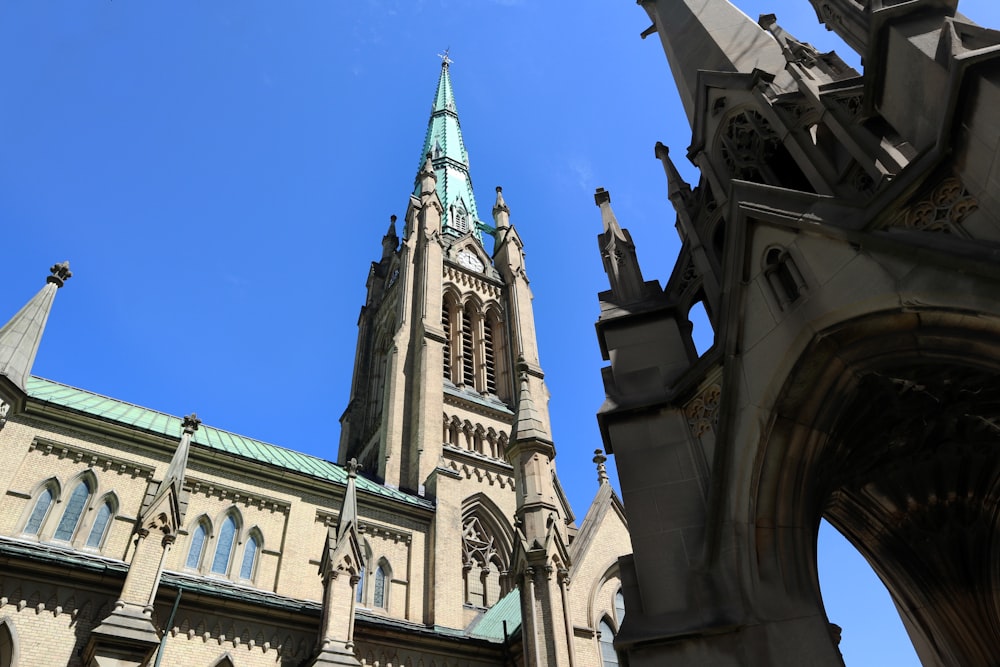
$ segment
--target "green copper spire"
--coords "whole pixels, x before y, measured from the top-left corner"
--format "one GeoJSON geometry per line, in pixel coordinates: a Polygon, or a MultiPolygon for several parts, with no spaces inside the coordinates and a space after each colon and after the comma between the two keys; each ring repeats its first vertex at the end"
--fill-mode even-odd
{"type": "MultiPolygon", "coordinates": [[[[426,157],[430,153],[437,180],[436,189],[445,211],[443,218],[443,232],[458,236],[470,230],[481,243],[481,227],[485,226],[480,220],[473,192],[469,168],[469,160],[462,135],[449,72],[451,61],[446,50],[442,56],[442,66],[418,169],[422,168],[426,157]]],[[[420,196],[420,185],[418,180],[414,193],[420,196]]]]}

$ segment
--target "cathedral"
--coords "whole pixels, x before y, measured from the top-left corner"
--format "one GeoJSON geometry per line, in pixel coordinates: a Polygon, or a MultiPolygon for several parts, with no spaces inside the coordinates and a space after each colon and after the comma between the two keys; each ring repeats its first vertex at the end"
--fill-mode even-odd
{"type": "Polygon", "coordinates": [[[726,0],[639,0],[652,23],[642,35],[660,40],[692,132],[687,156],[701,171],[697,184],[684,182],[669,146],[656,144],[683,249],[664,285],[643,279],[631,237],[613,213],[610,192],[596,192],[604,229],[598,240],[611,288],[600,295],[599,340],[608,365],[603,374],[607,398],[598,416],[606,451],[615,456],[634,551],[619,563],[627,614],[614,643],[631,666],[842,665],[839,629],[823,608],[817,573],[817,531],[823,518],[850,540],[885,584],[922,665],[995,665],[1000,652],[1000,321],[1000,32],[981,27],[960,13],[957,0],[810,0],[820,20],[862,58],[863,72],[793,36],[770,14],[753,21],[726,0]],[[701,303],[714,329],[714,344],[700,356],[693,345],[689,312],[701,303]]]}
{"type": "Polygon", "coordinates": [[[444,57],[412,192],[403,221],[392,220],[367,277],[349,402],[342,414],[337,463],[202,424],[196,416],[177,417],[30,374],[54,296],[73,276],[67,263],[54,265],[42,289],[0,329],[0,453],[0,667],[168,665],[241,666],[359,665],[389,667],[617,664],[613,641],[625,614],[617,559],[630,551],[624,511],[597,453],[598,493],[581,521],[575,519],[554,469],[555,446],[548,415],[548,394],[539,355],[522,241],[499,187],[489,221],[477,207],[451,79],[450,60],[444,57]]]}
{"type": "Polygon", "coordinates": [[[582,519],[575,518],[559,478],[522,238],[500,187],[486,221],[477,205],[446,54],[404,219],[392,219],[368,272],[349,399],[342,414],[336,463],[201,423],[32,375],[32,366],[57,293],[73,279],[68,263],[55,264],[41,289],[0,330],[0,667],[279,666],[538,667],[843,665],[838,628],[825,613],[817,576],[817,530],[824,518],[849,539],[885,583],[923,665],[991,665],[1000,653],[1000,125],[1000,32],[978,26],[958,11],[958,0],[810,0],[820,21],[863,58],[863,72],[793,36],[770,14],[753,21],[727,0],[639,0],[651,23],[641,38],[658,37],[693,135],[686,154],[701,173],[694,186],[682,178],[669,147],[652,141],[683,247],[664,285],[643,275],[632,237],[612,208],[612,193],[598,187],[599,250],[609,284],[595,306],[606,396],[596,420],[605,448],[594,453],[599,489],[582,519]],[[692,338],[693,309],[704,308],[715,334],[712,346],[699,354],[692,338]],[[611,489],[604,452],[615,456],[622,495],[611,489]]]}

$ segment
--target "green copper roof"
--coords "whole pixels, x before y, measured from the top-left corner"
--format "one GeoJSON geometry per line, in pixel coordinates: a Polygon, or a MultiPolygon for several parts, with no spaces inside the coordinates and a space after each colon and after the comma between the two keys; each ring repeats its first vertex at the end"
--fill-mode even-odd
{"type": "Polygon", "coordinates": [[[469,631],[471,636],[496,641],[503,641],[508,637],[512,637],[520,627],[522,622],[519,589],[514,588],[485,613],[469,631]],[[504,625],[506,621],[506,638],[504,625]]]}
{"type": "MultiPolygon", "coordinates": [[[[469,167],[469,161],[460,126],[449,70],[450,61],[445,53],[427,131],[417,171],[423,167],[427,152],[431,153],[433,166],[437,177],[436,189],[445,211],[443,222],[443,231],[461,235],[470,230],[481,243],[480,220],[473,192],[469,167]]],[[[420,195],[419,179],[414,194],[420,195]]]]}
{"type": "MultiPolygon", "coordinates": [[[[31,375],[27,381],[26,391],[30,399],[51,404],[126,426],[137,428],[173,439],[180,439],[182,419],[176,417],[31,375]]],[[[194,444],[342,485],[346,485],[347,473],[345,469],[329,461],[205,425],[201,425],[191,438],[194,444]]],[[[428,500],[387,487],[359,476],[356,481],[357,490],[430,509],[434,505],[428,500]]]]}

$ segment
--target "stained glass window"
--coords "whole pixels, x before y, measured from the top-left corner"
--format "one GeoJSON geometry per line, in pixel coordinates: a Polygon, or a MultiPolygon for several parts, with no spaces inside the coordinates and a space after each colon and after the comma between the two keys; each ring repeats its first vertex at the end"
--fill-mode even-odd
{"type": "Polygon", "coordinates": [[[105,537],[112,513],[113,513],[110,501],[106,501],[101,505],[90,531],[86,544],[87,547],[98,548],[100,547],[105,537]]]}
{"type": "Polygon", "coordinates": [[[192,536],[187,559],[185,564],[187,568],[197,569],[200,564],[205,542],[207,535],[207,530],[204,522],[199,522],[192,536]]]}
{"type": "Polygon", "coordinates": [[[85,481],[81,481],[74,489],[67,504],[54,535],[54,539],[66,541],[70,541],[75,533],[80,521],[88,499],[90,495],[90,489],[85,481]]]}
{"type": "Polygon", "coordinates": [[[258,540],[255,536],[251,536],[247,542],[245,547],[240,570],[240,579],[249,580],[253,577],[257,553],[259,548],[258,540]]]}
{"type": "Polygon", "coordinates": [[[51,488],[47,488],[39,495],[34,508],[24,529],[24,533],[33,535],[37,535],[52,503],[53,499],[53,494],[51,488]]]}
{"type": "Polygon", "coordinates": [[[608,623],[602,620],[599,626],[600,637],[599,638],[602,662],[603,667],[618,667],[619,663],[618,657],[613,645],[614,637],[614,633],[608,623]]]}
{"type": "Polygon", "coordinates": [[[229,569],[230,562],[235,540],[237,524],[235,520],[230,514],[223,523],[219,531],[215,554],[211,568],[211,573],[222,574],[227,574],[229,569]]]}
{"type": "Polygon", "coordinates": [[[375,572],[374,594],[373,603],[375,607],[385,607],[385,590],[386,578],[382,567],[378,566],[375,572]]]}

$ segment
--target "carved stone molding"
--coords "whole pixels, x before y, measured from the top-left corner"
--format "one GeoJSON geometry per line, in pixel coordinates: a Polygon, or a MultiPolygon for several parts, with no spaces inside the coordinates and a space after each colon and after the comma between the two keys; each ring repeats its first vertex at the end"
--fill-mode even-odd
{"type": "Polygon", "coordinates": [[[887,225],[887,227],[918,231],[939,232],[949,234],[965,234],[961,227],[966,218],[979,208],[979,202],[965,187],[959,178],[952,176],[944,179],[930,190],[923,198],[908,206],[887,225]]]}
{"type": "Polygon", "coordinates": [[[684,412],[691,430],[695,437],[699,437],[713,429],[717,423],[718,412],[721,396],[721,387],[717,383],[708,387],[700,394],[685,406],[684,412]]]}
{"type": "Polygon", "coordinates": [[[78,463],[94,468],[116,473],[120,475],[128,475],[134,478],[151,479],[154,472],[153,468],[115,457],[90,451],[84,448],[41,440],[36,440],[29,446],[29,451],[37,451],[44,456],[54,456],[71,459],[78,463]]]}

